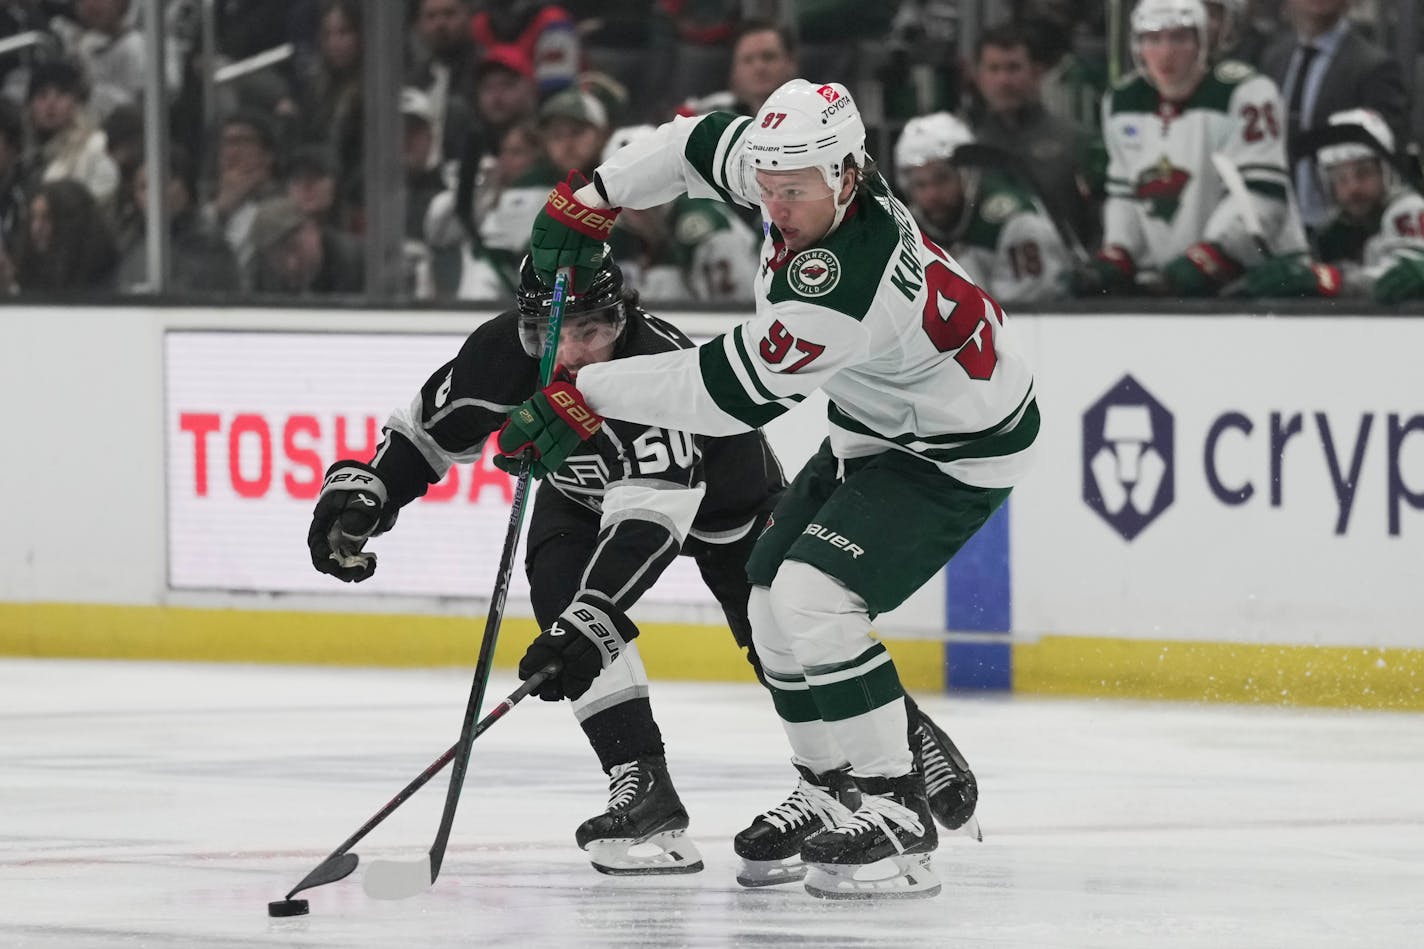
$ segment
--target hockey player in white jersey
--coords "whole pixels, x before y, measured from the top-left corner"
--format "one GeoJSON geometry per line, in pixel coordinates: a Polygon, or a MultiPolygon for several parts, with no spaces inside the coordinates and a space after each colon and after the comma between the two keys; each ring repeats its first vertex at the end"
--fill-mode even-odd
{"type": "Polygon", "coordinates": [[[997,300],[1004,303],[1043,301],[1059,295],[1061,279],[1069,266],[1069,254],[1047,213],[1032,191],[1000,169],[970,167],[955,161],[956,150],[975,141],[972,132],[961,120],[946,111],[913,118],[907,122],[895,147],[896,176],[902,194],[906,196],[921,230],[952,253],[969,274],[997,300]]]}
{"type": "MultiPolygon", "coordinates": [[[[593,413],[710,434],[746,431],[776,418],[819,389],[829,397],[829,437],[780,500],[748,562],[753,638],[801,779],[788,799],[757,818],[734,839],[746,886],[805,878],[808,891],[826,898],[933,895],[941,888],[928,859],[938,843],[916,754],[908,740],[905,696],[891,656],[870,634],[873,617],[894,608],[939,571],[1000,504],[1027,469],[1040,422],[1031,373],[1003,311],[944,250],[925,236],[868,161],[860,112],[844,85],[797,80],[780,87],[752,118],[724,113],[676,119],[599,168],[592,184],[556,187],[534,229],[530,252],[542,277],[552,282],[557,268],[573,267],[576,292],[606,254],[604,239],[620,208],[653,206],[683,193],[761,207],[766,226],[752,318],[694,351],[584,368],[575,388],[561,390],[567,414],[593,413]]],[[[543,446],[535,474],[559,465],[571,426],[539,403],[541,395],[512,412],[499,440],[501,452],[543,446]]]]}
{"type": "Polygon", "coordinates": [[[1336,211],[1316,236],[1317,263],[1304,256],[1278,257],[1251,269],[1244,287],[1250,296],[1372,297],[1379,303],[1393,303],[1424,297],[1424,197],[1404,183],[1386,158],[1395,152],[1394,135],[1382,117],[1369,109],[1351,109],[1330,115],[1328,126],[1354,130],[1358,140],[1324,146],[1316,153],[1323,189],[1331,198],[1336,211]]]}
{"type": "Polygon", "coordinates": [[[1104,95],[1103,132],[1109,158],[1102,252],[1070,282],[1077,295],[1131,291],[1140,272],[1155,271],[1166,293],[1182,296],[1212,296],[1263,258],[1211,161],[1213,153],[1222,153],[1237,166],[1245,180],[1270,249],[1275,255],[1303,253],[1307,243],[1286,173],[1285,112],[1277,85],[1245,64],[1229,60],[1209,69],[1205,10],[1201,0],[1140,0],[1131,16],[1132,50],[1139,69],[1104,95]]]}

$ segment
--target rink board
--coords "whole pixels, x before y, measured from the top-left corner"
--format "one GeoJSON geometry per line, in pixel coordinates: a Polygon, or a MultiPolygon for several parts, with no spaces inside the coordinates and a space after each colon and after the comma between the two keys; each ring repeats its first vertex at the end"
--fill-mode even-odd
{"type": "MultiPolygon", "coordinates": [[[[1410,382],[1424,324],[1414,320],[1149,316],[1020,316],[1011,326],[1034,358],[1044,423],[1038,465],[1004,510],[943,573],[902,608],[878,620],[908,684],[916,686],[1424,708],[1424,595],[1410,573],[1424,554],[1424,398],[1410,382]]],[[[25,499],[0,550],[0,651],[28,655],[84,655],[366,664],[469,663],[509,509],[510,480],[487,462],[465,465],[408,511],[379,548],[382,568],[369,584],[338,586],[311,570],[302,540],[322,468],[337,456],[367,456],[388,412],[406,401],[484,312],[10,309],[0,327],[0,387],[12,407],[43,401],[43,412],[17,412],[12,444],[26,446],[28,463],[0,470],[0,490],[25,499]],[[55,430],[54,419],[94,417],[73,444],[55,430]]],[[[636,611],[655,675],[739,679],[747,674],[691,564],[679,563],[636,611]]],[[[789,472],[813,452],[824,432],[824,401],[810,400],[768,431],[789,472]]],[[[517,570],[500,662],[533,633],[523,578],[517,570]]],[[[689,332],[715,333],[727,317],[677,315],[689,332]]]]}

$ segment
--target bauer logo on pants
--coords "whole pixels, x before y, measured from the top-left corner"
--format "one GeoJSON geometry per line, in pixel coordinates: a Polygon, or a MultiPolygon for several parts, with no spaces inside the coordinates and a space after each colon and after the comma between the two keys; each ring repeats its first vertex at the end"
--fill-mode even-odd
{"type": "Polygon", "coordinates": [[[1132,540],[1171,505],[1174,499],[1174,426],[1172,414],[1130,375],[1126,375],[1084,413],[1083,421],[1083,496],[1086,503],[1128,541],[1132,540]]]}

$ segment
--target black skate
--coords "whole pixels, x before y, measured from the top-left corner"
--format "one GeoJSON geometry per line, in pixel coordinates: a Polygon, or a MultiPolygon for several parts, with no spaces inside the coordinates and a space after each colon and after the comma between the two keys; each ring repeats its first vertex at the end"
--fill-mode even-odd
{"type": "Polygon", "coordinates": [[[850,819],[837,827],[810,836],[802,846],[801,856],[808,868],[805,884],[810,895],[827,899],[920,898],[938,895],[941,883],[930,867],[930,855],[939,842],[920,774],[913,772],[896,778],[855,777],[862,801],[850,819]]]}
{"type": "Polygon", "coordinates": [[[584,822],[576,830],[576,842],[581,849],[588,851],[594,868],[606,874],[619,875],[691,873],[704,869],[700,851],[685,834],[690,820],[670,780],[664,757],[647,756],[613,767],[610,776],[610,798],[606,811],[584,822]]]}
{"type": "Polygon", "coordinates": [[[908,703],[910,708],[910,746],[914,754],[916,768],[924,777],[930,810],[937,822],[947,830],[957,830],[982,842],[982,832],[975,813],[978,797],[977,781],[963,756],[947,734],[913,704],[908,703]]]}
{"type": "Polygon", "coordinates": [[[806,869],[801,859],[801,846],[806,838],[848,820],[859,801],[859,793],[845,768],[817,774],[803,765],[795,764],[801,777],[797,786],[785,801],[760,815],[734,838],[734,850],[743,862],[736,879],[742,886],[755,887],[798,881],[805,877],[806,869]]]}

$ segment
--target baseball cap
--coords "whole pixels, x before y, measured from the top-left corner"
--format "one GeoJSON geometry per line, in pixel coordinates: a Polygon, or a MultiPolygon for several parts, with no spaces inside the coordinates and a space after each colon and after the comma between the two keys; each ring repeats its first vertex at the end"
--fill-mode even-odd
{"type": "Polygon", "coordinates": [[[252,226],[253,247],[259,252],[265,251],[275,246],[303,224],[308,219],[288,197],[275,197],[262,202],[257,209],[252,226]]]}
{"type": "Polygon", "coordinates": [[[504,69],[527,79],[534,78],[534,70],[532,60],[520,49],[514,45],[502,44],[487,48],[475,68],[474,74],[476,82],[493,69],[504,69]]]}
{"type": "Polygon", "coordinates": [[[435,121],[433,104],[428,94],[422,90],[414,87],[406,87],[401,90],[400,99],[400,111],[403,116],[412,116],[423,120],[429,125],[434,125],[435,121]]]}
{"type": "Polygon", "coordinates": [[[543,122],[556,118],[565,118],[586,123],[605,130],[609,128],[608,112],[602,102],[592,94],[577,88],[568,88],[550,97],[539,110],[539,120],[543,122]]]}

